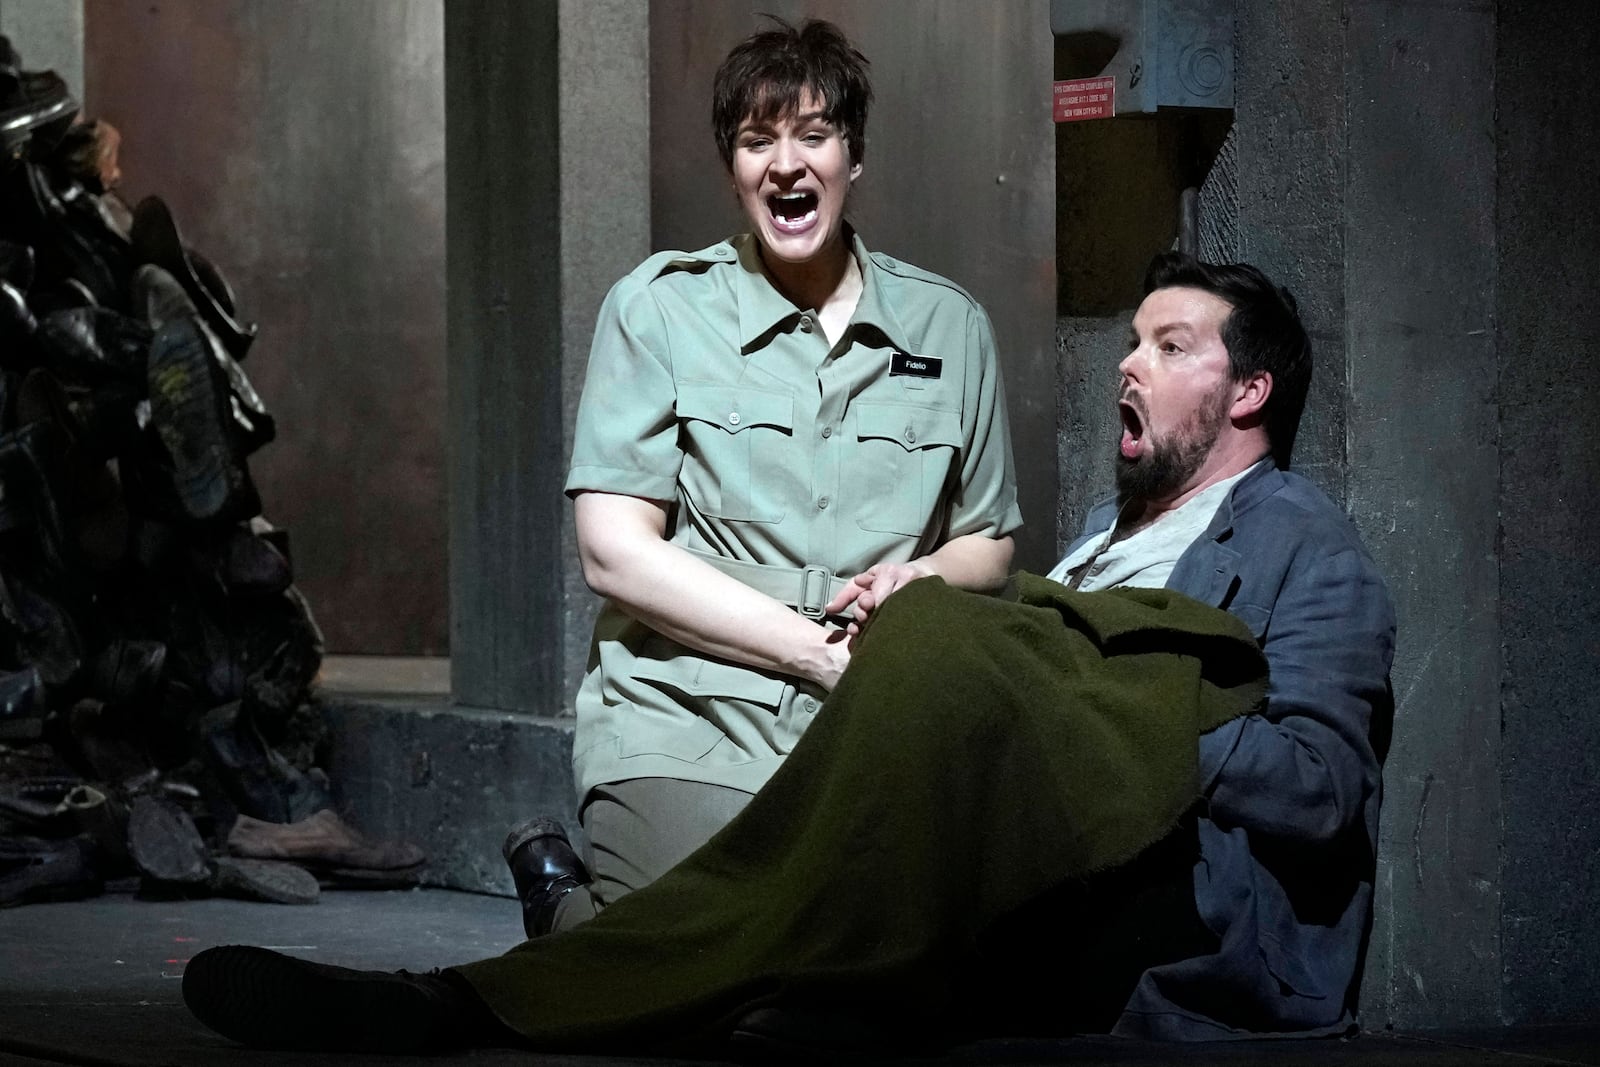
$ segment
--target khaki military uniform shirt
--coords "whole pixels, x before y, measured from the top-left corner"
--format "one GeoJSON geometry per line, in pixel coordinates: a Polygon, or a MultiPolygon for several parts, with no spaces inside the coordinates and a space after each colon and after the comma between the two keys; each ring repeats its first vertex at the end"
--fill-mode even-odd
{"type": "MultiPolygon", "coordinates": [[[[963,534],[1004,535],[1021,525],[1004,400],[987,314],[969,295],[948,280],[853,244],[865,285],[850,323],[836,345],[829,344],[814,313],[798,309],[775,290],[761,268],[755,240],[745,235],[694,253],[666,252],[652,257],[613,287],[600,312],[577,421],[567,493],[595,490],[669,502],[669,540],[723,558],[794,568],[819,566],[845,578],[879,562],[907,562],[963,534]]],[[[807,727],[825,694],[806,681],[702,655],[658,634],[608,602],[597,621],[590,670],[578,694],[574,763],[580,800],[596,785],[638,777],[669,777],[756,791],[807,727]]]]}

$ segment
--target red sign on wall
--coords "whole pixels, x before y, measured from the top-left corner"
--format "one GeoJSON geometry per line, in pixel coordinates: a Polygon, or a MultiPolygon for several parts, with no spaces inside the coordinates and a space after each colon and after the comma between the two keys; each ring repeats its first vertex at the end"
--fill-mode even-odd
{"type": "Polygon", "coordinates": [[[1053,82],[1054,120],[1056,123],[1113,117],[1115,77],[1107,77],[1053,82]]]}

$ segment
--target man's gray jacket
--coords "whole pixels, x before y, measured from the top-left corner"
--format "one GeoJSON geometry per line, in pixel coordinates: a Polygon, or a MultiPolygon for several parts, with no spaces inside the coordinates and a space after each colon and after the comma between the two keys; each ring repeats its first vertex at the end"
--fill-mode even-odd
{"type": "MultiPolygon", "coordinates": [[[[1394,714],[1389,679],[1396,624],[1384,582],[1345,515],[1309,481],[1267,463],[1236,483],[1206,532],[1181,556],[1166,586],[1228,611],[1245,622],[1261,642],[1271,673],[1265,713],[1240,718],[1200,738],[1203,799],[1198,826],[1201,854],[1193,875],[1197,910],[1221,944],[1216,954],[1154,968],[1144,974],[1115,1029],[1119,1034],[1203,1041],[1262,1032],[1338,1032],[1353,1022],[1355,985],[1370,919],[1381,786],[1380,768],[1394,714]]],[[[1108,501],[1090,512],[1080,541],[1103,535],[1115,520],[1116,504],[1108,501]]]]}

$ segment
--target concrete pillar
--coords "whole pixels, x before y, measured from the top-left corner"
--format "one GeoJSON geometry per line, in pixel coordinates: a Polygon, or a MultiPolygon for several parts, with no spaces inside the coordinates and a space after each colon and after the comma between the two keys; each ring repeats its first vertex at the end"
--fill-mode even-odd
{"type": "Polygon", "coordinates": [[[1500,932],[1501,759],[1497,533],[1499,529],[1497,364],[1494,333],[1496,278],[1494,98],[1495,18],[1492,5],[1461,0],[1426,6],[1397,3],[1348,6],[1346,36],[1345,333],[1348,349],[1347,504],[1390,583],[1398,614],[1395,736],[1386,768],[1377,923],[1365,1000],[1375,1015],[1401,1027],[1485,1024],[1502,1019],[1500,932]]]}
{"type": "Polygon", "coordinates": [[[76,98],[81,101],[84,94],[84,15],[83,0],[0,0],[0,32],[9,37],[22,58],[26,69],[35,70],[53,69],[63,78],[76,98]]]}
{"type": "Polygon", "coordinates": [[[577,581],[568,504],[562,494],[571,418],[595,310],[607,286],[645,254],[648,239],[647,12],[646,6],[610,0],[569,3],[556,0],[484,0],[445,6],[451,483],[452,685],[456,703],[552,717],[566,712],[587,634],[588,597],[577,581]]]}
{"type": "MultiPolygon", "coordinates": [[[[609,288],[651,252],[651,197],[648,5],[634,0],[559,0],[560,56],[562,295],[563,474],[572,445],[572,420],[581,391],[596,315],[609,288]]],[[[601,602],[586,588],[578,565],[570,507],[565,507],[562,524],[564,566],[562,570],[564,694],[559,714],[571,714],[571,698],[586,668],[593,619],[601,602]]]]}
{"type": "Polygon", "coordinates": [[[1600,786],[1600,641],[1600,459],[1600,340],[1592,327],[1600,315],[1600,271],[1591,250],[1600,245],[1600,205],[1592,178],[1600,162],[1600,119],[1579,87],[1600,50],[1600,20],[1587,0],[1500,0],[1495,75],[1499,175],[1496,334],[1499,353],[1501,532],[1499,576],[1504,814],[1502,942],[1506,1018],[1514,1024],[1593,1022],[1600,999],[1600,786]]]}

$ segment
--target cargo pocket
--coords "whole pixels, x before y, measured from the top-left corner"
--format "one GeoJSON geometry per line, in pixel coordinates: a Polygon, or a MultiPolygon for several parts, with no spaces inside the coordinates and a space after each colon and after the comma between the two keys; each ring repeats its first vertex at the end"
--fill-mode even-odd
{"type": "Polygon", "coordinates": [[[789,469],[789,448],[793,435],[793,398],[786,392],[751,387],[700,383],[678,383],[676,403],[684,461],[680,481],[687,496],[700,511],[711,516],[739,521],[780,522],[786,513],[782,483],[769,474],[789,469]]]}
{"type": "Polygon", "coordinates": [[[854,464],[862,495],[856,507],[856,525],[865,530],[917,536],[923,532],[938,503],[961,445],[960,416],[953,410],[898,403],[860,402],[854,405],[859,453],[854,464]]]}
{"type": "Polygon", "coordinates": [[[755,736],[762,734],[761,722],[775,718],[787,689],[787,682],[736,665],[689,656],[666,662],[638,660],[632,673],[634,681],[663,690],[673,703],[693,714],[693,718],[668,731],[653,731],[620,738],[620,756],[665,755],[691,762],[700,761],[722,742],[732,741],[713,763],[732,763],[754,758],[753,754],[735,755],[755,736]]]}

